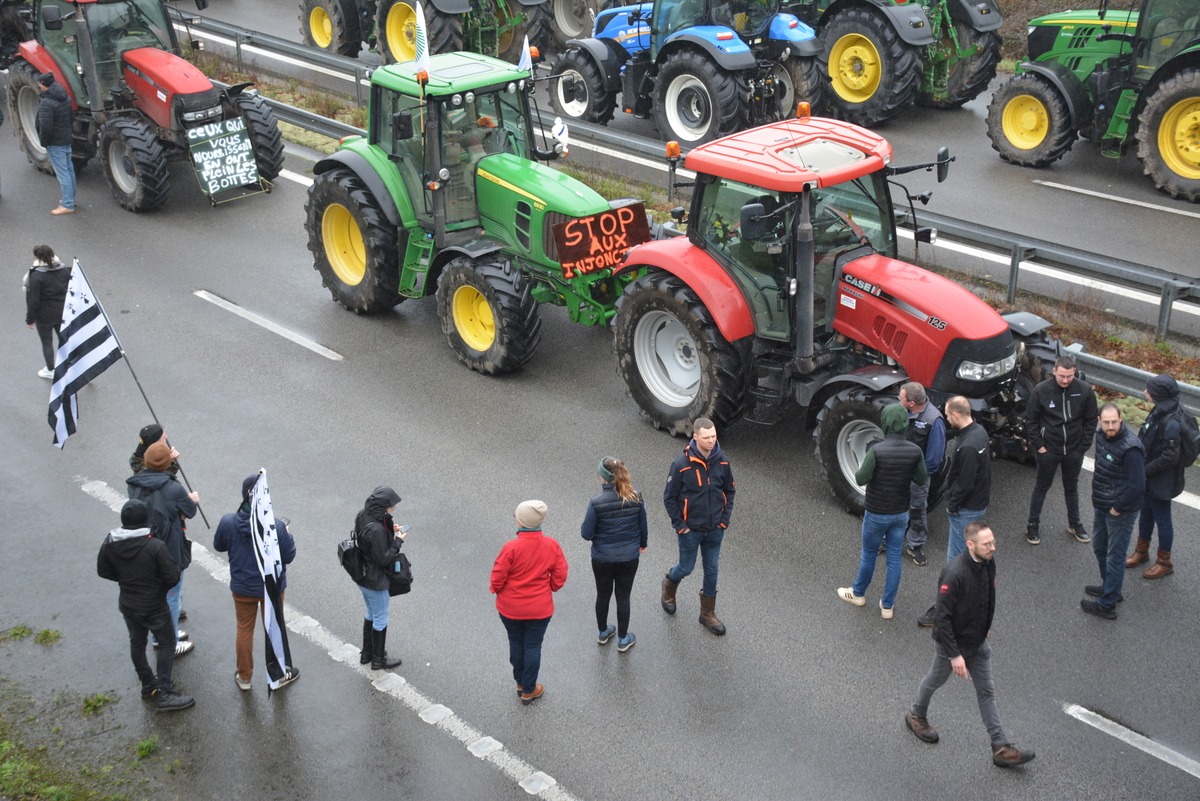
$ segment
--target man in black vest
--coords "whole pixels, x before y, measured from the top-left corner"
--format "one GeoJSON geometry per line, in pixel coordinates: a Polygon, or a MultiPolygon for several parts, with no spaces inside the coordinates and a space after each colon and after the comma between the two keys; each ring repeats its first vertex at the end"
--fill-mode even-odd
{"type": "Polygon", "coordinates": [[[943,464],[946,446],[946,424],[940,411],[928,401],[924,387],[919,382],[907,382],[900,388],[899,395],[900,404],[907,410],[909,419],[907,439],[921,447],[929,479],[926,484],[911,483],[910,488],[910,507],[905,552],[917,566],[927,565],[927,558],[923,550],[928,534],[927,506],[929,494],[940,482],[940,470],[943,464]]]}

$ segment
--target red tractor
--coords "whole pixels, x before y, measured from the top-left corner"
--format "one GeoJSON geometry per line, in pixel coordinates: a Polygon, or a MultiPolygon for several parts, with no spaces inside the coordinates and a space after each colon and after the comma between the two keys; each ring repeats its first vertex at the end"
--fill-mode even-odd
{"type": "MultiPolygon", "coordinates": [[[[870,443],[882,436],[878,425],[881,407],[895,401],[901,382],[919,380],[939,406],[954,393],[971,398],[975,418],[990,431],[995,455],[1025,456],[1021,413],[1029,389],[1054,359],[1055,347],[1043,332],[1049,323],[1026,312],[1003,317],[965,288],[897,258],[897,236],[888,178],[902,173],[934,169],[942,181],[952,160],[944,147],[933,163],[891,168],[892,150],[886,139],[851,123],[802,116],[727,136],[689,151],[683,165],[696,174],[686,235],[640,244],[629,252],[622,270],[647,270],[620,297],[613,331],[619,371],[634,399],[656,427],[686,435],[694,418],[708,416],[722,426],[742,418],[761,423],[778,423],[793,404],[806,409],[815,436],[817,454],[833,492],[849,511],[861,510],[864,495],[852,479],[870,443]]],[[[929,193],[914,196],[905,191],[908,204],[927,201],[929,193]]],[[[918,241],[933,241],[933,229],[919,229],[918,241]]]]}
{"type": "MultiPolygon", "coordinates": [[[[275,115],[248,83],[221,89],[181,56],[180,45],[164,4],[158,0],[33,0],[29,38],[20,42],[11,62],[7,93],[16,133],[29,160],[42,172],[52,172],[49,158],[36,133],[36,116],[39,99],[36,84],[39,75],[49,71],[65,89],[75,108],[73,158],[78,170],[98,153],[113,194],[124,208],[140,212],[162,207],[170,190],[169,159],[193,160],[202,189],[214,202],[218,191],[267,191],[282,167],[283,145],[275,115]]],[[[196,0],[197,8],[205,9],[208,0],[196,0]]]]}

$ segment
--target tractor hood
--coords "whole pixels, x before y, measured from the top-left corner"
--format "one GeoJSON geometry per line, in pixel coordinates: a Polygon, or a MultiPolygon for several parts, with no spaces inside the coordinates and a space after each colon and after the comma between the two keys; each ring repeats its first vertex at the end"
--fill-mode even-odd
{"type": "Polygon", "coordinates": [[[1069,51],[1073,53],[1083,47],[1111,53],[1121,49],[1121,43],[1114,41],[1104,44],[1097,42],[1096,37],[1104,32],[1106,25],[1115,33],[1133,34],[1137,28],[1138,16],[1137,11],[1110,9],[1101,20],[1098,10],[1067,11],[1036,18],[1030,21],[1028,29],[1028,59],[1036,62],[1046,55],[1069,51]],[[1062,36],[1061,44],[1055,41],[1062,36]]]}
{"type": "Polygon", "coordinates": [[[200,70],[184,59],[172,53],[154,48],[146,47],[127,51],[122,54],[122,58],[134,72],[145,80],[160,94],[159,99],[165,101],[168,95],[179,94],[185,95],[207,91],[212,88],[212,83],[200,70]]]}

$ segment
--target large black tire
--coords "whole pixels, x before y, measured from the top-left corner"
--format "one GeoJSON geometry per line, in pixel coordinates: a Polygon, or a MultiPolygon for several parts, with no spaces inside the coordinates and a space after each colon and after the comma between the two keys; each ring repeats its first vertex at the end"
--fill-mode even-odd
{"type": "Polygon", "coordinates": [[[816,58],[793,56],[782,62],[775,62],[773,72],[777,85],[777,99],[779,118],[786,119],[795,116],[798,102],[808,102],[812,113],[817,116],[823,113],[825,101],[824,81],[821,76],[820,65],[816,58]]]}
{"type": "Polygon", "coordinates": [[[678,140],[687,146],[695,146],[734,132],[740,127],[745,117],[745,96],[735,75],[719,67],[703,53],[688,49],[673,51],[661,66],[655,82],[656,91],[654,115],[660,133],[664,138],[678,140]]]}
{"type": "Polygon", "coordinates": [[[616,93],[608,90],[598,67],[588,54],[578,47],[570,47],[556,58],[551,67],[550,97],[555,112],[565,118],[597,124],[605,124],[613,118],[616,105],[616,93]]]}
{"type": "Polygon", "coordinates": [[[1138,152],[1145,174],[1151,177],[1158,189],[1178,198],[1194,202],[1200,201],[1200,85],[1200,69],[1189,67],[1163,81],[1146,100],[1137,130],[1138,152]]]}
{"type": "Polygon", "coordinates": [[[139,118],[126,117],[110,119],[101,130],[99,151],[106,178],[114,197],[122,207],[135,212],[154,211],[166,204],[170,191],[170,181],[167,160],[163,147],[150,126],[139,118]]]}
{"type": "Polygon", "coordinates": [[[282,170],[284,155],[284,146],[277,119],[272,110],[259,95],[242,93],[233,97],[233,103],[238,113],[244,118],[250,138],[254,148],[256,163],[260,177],[269,181],[274,180],[282,170]]]}
{"type": "Polygon", "coordinates": [[[299,19],[302,42],[311,47],[353,58],[358,56],[362,43],[361,30],[354,0],[303,0],[299,19]]]}
{"type": "MultiPolygon", "coordinates": [[[[378,4],[376,23],[377,50],[386,64],[409,61],[415,59],[416,37],[416,8],[417,0],[383,0],[378,4]]],[[[427,2],[423,5],[426,13],[430,12],[433,5],[427,2]]],[[[431,49],[431,53],[441,51],[431,49]]]]}
{"type": "Polygon", "coordinates": [[[816,457],[827,485],[846,511],[859,516],[865,508],[865,490],[856,483],[854,477],[864,458],[869,447],[884,438],[880,424],[882,407],[898,402],[894,394],[873,393],[865,387],[853,386],[831,395],[817,415],[817,423],[813,433],[816,457]]]}
{"type": "Polygon", "coordinates": [[[308,246],[314,257],[314,267],[321,275],[323,284],[339,304],[358,314],[368,314],[388,310],[406,298],[398,294],[398,272],[399,234],[389,223],[378,202],[359,177],[347,169],[339,168],[317,175],[308,192],[305,228],[308,234],[308,246]]]}
{"type": "Polygon", "coordinates": [[[37,87],[38,72],[33,66],[22,60],[18,60],[11,65],[9,72],[7,94],[14,134],[19,138],[21,148],[30,162],[40,171],[47,174],[54,174],[47,150],[40,143],[36,127],[36,119],[40,96],[37,87]]]}
{"type": "Polygon", "coordinates": [[[430,54],[458,51],[465,49],[464,22],[464,14],[447,14],[440,11],[432,3],[422,4],[426,20],[430,54]]]}
{"type": "MultiPolygon", "coordinates": [[[[551,0],[545,0],[538,4],[530,6],[519,6],[526,17],[525,30],[531,46],[538,48],[541,53],[548,54],[558,50],[554,27],[554,13],[551,7],[551,0]]],[[[518,42],[518,47],[522,45],[523,39],[518,42]]]]}
{"type": "Polygon", "coordinates": [[[531,282],[518,266],[493,254],[473,261],[466,257],[455,258],[445,267],[439,277],[436,295],[438,315],[449,343],[457,358],[473,370],[488,375],[504,374],[516,370],[531,359],[540,343],[541,327],[538,305],[531,292],[531,282]]]}
{"type": "Polygon", "coordinates": [[[532,9],[523,6],[515,0],[492,0],[496,5],[504,8],[505,14],[495,13],[497,25],[506,21],[511,21],[520,16],[524,19],[505,30],[496,32],[495,55],[498,59],[512,63],[519,61],[523,46],[524,38],[529,34],[532,43],[532,32],[529,27],[529,16],[532,9]]]}
{"type": "Polygon", "coordinates": [[[593,33],[594,15],[601,6],[596,0],[548,0],[545,6],[550,9],[555,39],[560,46],[565,46],[570,39],[589,38],[593,33]]]}
{"type": "Polygon", "coordinates": [[[903,41],[888,20],[874,10],[852,6],[837,13],[826,22],[819,35],[821,46],[819,58],[822,72],[829,80],[827,96],[829,110],[834,116],[865,127],[875,127],[895,117],[915,100],[921,78],[921,50],[903,41]]]}
{"type": "Polygon", "coordinates": [[[1072,128],[1067,104],[1058,91],[1047,81],[1034,74],[1024,73],[1002,84],[995,92],[987,116],[988,135],[993,147],[1004,161],[1027,167],[1042,168],[1061,158],[1069,151],[1077,137],[1077,132],[1072,128]]]}
{"type": "Polygon", "coordinates": [[[627,286],[617,305],[617,313],[613,327],[617,369],[633,399],[656,427],[677,436],[690,435],[693,420],[702,416],[713,420],[720,429],[740,418],[745,411],[746,383],[745,368],[736,349],[723,338],[707,308],[682,280],[664,272],[650,272],[627,286]]]}
{"type": "MultiPolygon", "coordinates": [[[[975,49],[974,56],[951,63],[947,79],[946,96],[937,100],[929,91],[920,91],[916,101],[922,106],[938,109],[956,109],[981,94],[995,77],[1001,54],[1001,37],[994,31],[980,32],[963,22],[955,22],[954,31],[959,41],[973,45],[975,49]]],[[[949,51],[954,46],[948,33],[942,46],[949,51]]]]}

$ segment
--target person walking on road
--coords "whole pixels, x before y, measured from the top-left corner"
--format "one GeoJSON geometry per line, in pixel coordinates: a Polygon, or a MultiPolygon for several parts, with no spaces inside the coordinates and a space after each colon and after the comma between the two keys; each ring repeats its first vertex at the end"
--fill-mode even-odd
{"type": "MultiPolygon", "coordinates": [[[[166,597],[176,631],[175,657],[182,656],[192,651],[194,647],[187,634],[178,629],[182,604],[183,573],[191,563],[191,544],[184,533],[184,520],[194,517],[198,510],[199,496],[197,492],[189,492],[170,474],[171,450],[164,442],[160,441],[150,446],[145,452],[145,469],[127,479],[127,489],[130,498],[143,501],[149,507],[152,535],[164,541],[168,551],[180,566],[180,575],[177,583],[168,590],[166,597]]],[[[156,638],[159,647],[166,647],[156,638]]]]}
{"type": "Polygon", "coordinates": [[[169,446],[171,462],[168,471],[174,476],[178,474],[179,468],[178,459],[179,451],[169,445],[168,437],[162,426],[157,423],[151,423],[140,430],[138,443],[130,457],[129,464],[133,473],[139,473],[145,466],[144,461],[145,453],[149,446],[160,441],[169,446]]]}
{"type": "Polygon", "coordinates": [[[149,525],[149,508],[140,500],[129,500],[121,509],[121,526],[111,531],[100,547],[97,559],[97,572],[100,577],[117,582],[120,588],[118,605],[128,629],[131,659],[140,682],[142,698],[154,698],[158,711],[167,712],[185,709],[194,705],[194,698],[175,692],[171,674],[175,655],[175,629],[166,600],[167,590],[179,582],[180,567],[161,540],[152,537],[149,525]],[[150,632],[156,633],[161,645],[157,652],[157,674],[151,670],[146,654],[147,639],[150,632]]]}
{"type": "Polygon", "coordinates": [[[1092,541],[1080,515],[1078,484],[1083,458],[1089,447],[1097,421],[1097,404],[1094,391],[1088,383],[1078,378],[1075,359],[1064,354],[1055,361],[1052,377],[1037,384],[1026,406],[1025,426],[1027,439],[1036,456],[1037,472],[1034,489],[1030,501],[1026,538],[1030,545],[1040,544],[1040,519],[1045,497],[1060,466],[1068,519],[1068,533],[1081,543],[1092,541]]]}
{"type": "Polygon", "coordinates": [[[1093,549],[1098,562],[1101,584],[1085,586],[1086,598],[1081,600],[1081,607],[1085,612],[1109,620],[1117,619],[1116,604],[1124,600],[1122,593],[1126,564],[1126,555],[1133,526],[1142,507],[1146,480],[1144,444],[1123,421],[1120,409],[1114,403],[1105,403],[1099,410],[1100,429],[1096,432],[1095,470],[1092,483],[1092,504],[1094,511],[1094,528],[1093,549]]]}
{"type": "MultiPolygon", "coordinates": [[[[253,656],[254,634],[257,620],[264,612],[264,584],[259,564],[258,550],[252,534],[251,507],[250,495],[259,476],[255,474],[244,479],[242,486],[242,500],[237,512],[224,514],[215,530],[213,543],[215,551],[227,553],[230,567],[230,587],[235,609],[236,623],[235,655],[236,659],[235,682],[242,691],[250,691],[254,665],[253,656]]],[[[296,555],[295,542],[283,519],[276,517],[275,524],[280,558],[285,567],[279,578],[280,603],[282,604],[286,587],[286,565],[292,563],[296,555]]],[[[299,675],[298,669],[287,667],[278,688],[291,684],[299,675]]]]}
{"type": "Polygon", "coordinates": [[[544,695],[544,685],[537,681],[540,670],[542,642],[554,611],[553,594],[564,586],[568,575],[568,565],[561,547],[557,541],[543,534],[543,523],[547,513],[547,505],[539,500],[527,500],[517,506],[514,515],[518,534],[502,546],[491,571],[489,589],[496,597],[496,608],[507,633],[509,644],[509,658],[518,695],[523,705],[528,705],[544,695]]]}
{"type": "Polygon", "coordinates": [[[1139,431],[1146,458],[1146,483],[1139,523],[1139,533],[1134,550],[1126,560],[1126,568],[1133,568],[1149,560],[1149,548],[1156,523],[1159,531],[1159,545],[1155,562],[1142,574],[1145,579],[1157,579],[1173,573],[1171,553],[1173,544],[1172,499],[1184,491],[1186,464],[1182,457],[1181,443],[1184,433],[1179,402],[1179,386],[1172,376],[1164,374],[1148,379],[1144,397],[1156,404],[1139,431]]]}
{"type": "Polygon", "coordinates": [[[677,611],[676,594],[679,583],[694,570],[698,550],[702,560],[703,570],[699,622],[719,637],[727,631],[715,611],[721,545],[731,519],[736,489],[729,461],[718,441],[715,424],[707,418],[697,418],[693,424],[693,436],[681,455],[675,458],[670,467],[663,497],[664,505],[678,538],[679,560],[665,575],[662,585],[661,607],[670,616],[677,611]]]}
{"type": "Polygon", "coordinates": [[[72,159],[73,111],[70,99],[62,86],[57,83],[53,74],[47,72],[39,76],[36,86],[40,96],[35,125],[40,144],[45,147],[56,177],[60,185],[61,199],[57,207],[50,212],[55,216],[75,213],[76,199],[76,176],[72,159]]]}
{"type": "Polygon", "coordinates": [[[935,691],[945,684],[951,673],[974,684],[979,709],[992,744],[992,761],[995,766],[1007,768],[1024,764],[1035,758],[1034,751],[1021,751],[1009,741],[1000,721],[991,664],[992,651],[988,638],[995,613],[995,534],[985,522],[976,520],[968,524],[964,533],[967,548],[941,570],[933,636],[936,649],[931,667],[918,685],[915,702],[905,716],[905,724],[921,741],[932,744],[939,742],[939,734],[927,720],[928,707],[935,691]]]}
{"type": "Polygon", "coordinates": [[[373,670],[392,669],[403,664],[400,658],[391,659],[386,651],[390,606],[390,577],[395,571],[395,564],[406,536],[400,525],[394,522],[392,514],[402,498],[390,487],[381,485],[373,490],[355,519],[355,534],[366,573],[359,586],[366,608],[362,634],[363,642],[360,657],[360,664],[370,664],[373,670]]]}
{"type": "Polygon", "coordinates": [[[48,245],[41,244],[33,248],[34,261],[24,280],[26,295],[26,323],[30,330],[36,330],[41,343],[44,366],[36,374],[43,379],[53,379],[56,357],[55,343],[61,344],[59,331],[62,323],[64,306],[72,271],[63,264],[48,245]]]}
{"type": "Polygon", "coordinates": [[[865,593],[872,580],[881,543],[886,543],[887,569],[885,587],[879,605],[883,620],[892,619],[901,576],[902,550],[905,533],[909,520],[910,486],[914,484],[926,485],[928,481],[924,457],[919,446],[906,438],[909,422],[907,410],[901,405],[893,403],[881,411],[881,427],[885,437],[869,448],[855,476],[856,483],[866,486],[866,499],[861,534],[862,546],[857,574],[853,586],[838,588],[837,596],[858,608],[866,605],[865,593]]]}
{"type": "Polygon", "coordinates": [[[598,629],[598,644],[605,645],[616,633],[618,652],[625,653],[635,645],[637,637],[629,630],[631,589],[638,569],[640,556],[648,546],[647,514],[642,496],[634,487],[627,467],[620,459],[603,457],[596,468],[603,483],[601,493],[591,498],[581,528],[583,539],[591,542],[591,562],[597,590],[595,609],[598,629]],[[615,591],[618,624],[614,627],[608,623],[609,602],[615,591]]]}
{"type": "Polygon", "coordinates": [[[911,483],[910,488],[910,503],[908,529],[905,538],[905,552],[917,566],[925,566],[928,560],[924,548],[928,535],[928,521],[927,510],[929,495],[940,483],[942,476],[940,472],[944,459],[946,447],[946,424],[941,412],[928,400],[924,386],[917,382],[908,382],[901,386],[899,393],[900,404],[907,410],[909,419],[906,438],[921,447],[929,480],[924,484],[911,483]]]}

